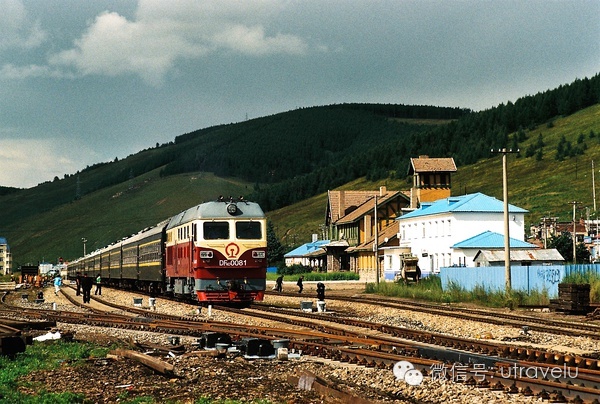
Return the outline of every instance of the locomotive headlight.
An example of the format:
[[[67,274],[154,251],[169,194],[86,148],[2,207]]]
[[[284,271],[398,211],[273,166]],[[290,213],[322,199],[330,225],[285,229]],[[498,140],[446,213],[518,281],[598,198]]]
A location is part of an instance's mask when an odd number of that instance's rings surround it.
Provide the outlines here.
[[[211,251],[200,251],[200,258],[203,259],[212,259],[213,257],[213,252]]]
[[[257,259],[263,259],[267,256],[266,255],[265,251],[253,251],[252,254],[252,258]]]
[[[231,203],[227,205],[227,212],[231,215],[235,215],[237,213],[237,209],[238,209],[236,204],[232,203]]]

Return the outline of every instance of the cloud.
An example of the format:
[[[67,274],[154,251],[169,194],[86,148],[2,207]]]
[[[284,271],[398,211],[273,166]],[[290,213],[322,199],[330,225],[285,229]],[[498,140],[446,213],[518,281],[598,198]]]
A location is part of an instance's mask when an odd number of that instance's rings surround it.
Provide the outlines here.
[[[0,186],[27,187],[32,187],[38,184],[41,178],[51,182],[54,177],[63,178],[64,174],[74,173],[85,166],[84,161],[92,161],[97,158],[91,150],[73,145],[73,141],[68,142],[57,139],[12,139],[0,139],[0,158],[2,165],[0,172]],[[70,156],[76,156],[75,160]]]
[[[235,25],[216,33],[213,38],[213,43],[219,47],[225,48],[245,54],[254,55],[263,55],[276,53],[303,54],[307,52],[307,44],[301,39],[292,35],[278,34],[270,37],[266,36],[262,26],[257,26],[249,27],[241,25]]]
[[[29,20],[25,9],[21,1],[15,0],[0,0],[0,10],[3,10],[0,14],[0,51],[11,48],[25,49],[29,49],[37,47],[46,40],[47,35],[41,28],[38,22],[33,22]]]
[[[55,69],[48,66],[32,64],[21,66],[16,66],[12,64],[6,64],[0,67],[0,77],[4,79],[14,80],[17,79],[21,80],[24,79],[40,77],[47,77],[62,78],[73,77],[73,75],[60,69]]]
[[[193,60],[217,51],[226,51],[247,55],[259,56],[271,54],[286,54],[299,55],[307,52],[308,46],[303,38],[279,32],[268,33],[264,23],[254,21],[268,18],[267,8],[273,2],[260,2],[249,6],[237,1],[197,2],[171,2],[141,1],[135,19],[131,21],[115,12],[105,12],[97,16],[82,36],[74,42],[74,47],[51,56],[48,61],[52,66],[72,69],[79,74],[117,76],[127,74],[136,74],[150,84],[159,85],[180,59]]]

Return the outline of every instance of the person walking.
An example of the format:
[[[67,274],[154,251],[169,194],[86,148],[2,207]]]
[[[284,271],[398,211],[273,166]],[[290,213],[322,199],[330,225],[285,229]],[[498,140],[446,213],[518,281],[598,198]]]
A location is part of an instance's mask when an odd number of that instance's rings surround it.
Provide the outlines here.
[[[298,289],[299,287],[298,293],[302,293],[303,289],[303,282],[304,276],[300,276],[297,282]]]
[[[276,280],[275,289],[276,291],[281,292],[282,292],[282,286],[284,275],[280,275]]]
[[[95,295],[101,295],[101,276],[99,273],[96,278],[96,284]]]
[[[59,274],[54,279],[55,295],[58,295],[59,290],[60,292],[60,288],[62,285],[62,279]]]
[[[93,279],[86,274],[88,273],[84,273],[83,278],[82,276],[81,282],[83,298],[83,303],[90,303],[91,295],[91,291],[93,284]]]

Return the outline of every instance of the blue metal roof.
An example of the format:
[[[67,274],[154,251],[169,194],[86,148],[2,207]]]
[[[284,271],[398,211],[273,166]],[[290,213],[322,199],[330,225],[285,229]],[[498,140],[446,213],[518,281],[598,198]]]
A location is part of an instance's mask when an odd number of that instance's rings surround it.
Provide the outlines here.
[[[283,258],[297,257],[301,257],[316,251],[324,245],[329,244],[330,240],[320,240],[315,242],[307,243],[285,254]]]
[[[3,237],[0,237],[0,244],[6,245],[7,243],[8,245],[7,240],[7,239]]]
[[[401,220],[431,215],[458,212],[471,212],[494,213],[504,213],[504,202],[481,193],[476,193],[459,196],[454,196],[442,199],[429,203],[422,203],[420,208],[397,218],[397,220]],[[527,210],[509,204],[509,213],[527,213]]]
[[[502,234],[490,231],[486,231],[477,235],[457,243],[452,246],[452,248],[473,249],[499,249],[504,248],[504,235]],[[511,248],[538,248],[536,245],[528,243],[524,241],[513,238],[509,238],[509,244]]]

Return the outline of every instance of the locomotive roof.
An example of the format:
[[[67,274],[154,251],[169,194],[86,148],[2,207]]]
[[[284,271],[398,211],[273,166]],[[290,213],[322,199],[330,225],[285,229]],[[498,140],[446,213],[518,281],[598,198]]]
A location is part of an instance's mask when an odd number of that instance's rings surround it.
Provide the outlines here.
[[[261,219],[266,216],[258,204],[254,202],[242,201],[235,202],[227,201],[212,201],[197,205],[174,216],[170,219],[166,229],[170,229],[197,219],[220,219],[222,220],[234,218]],[[233,204],[237,206],[236,212],[232,214],[228,212],[228,206]]]

